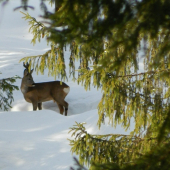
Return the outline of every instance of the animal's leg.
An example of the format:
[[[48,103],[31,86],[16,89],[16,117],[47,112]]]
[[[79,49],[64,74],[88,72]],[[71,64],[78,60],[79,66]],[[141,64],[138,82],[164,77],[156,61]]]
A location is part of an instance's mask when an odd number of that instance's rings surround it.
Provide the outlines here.
[[[38,103],[36,102],[34,102],[32,103],[33,107],[33,111],[36,111],[37,109]]]
[[[59,106],[60,114],[62,114],[63,116],[64,109],[62,105],[57,102],[58,108]]]
[[[63,112],[63,105],[65,108],[65,116],[67,116],[68,104],[64,99],[66,95],[65,93],[63,98],[63,93],[59,94],[58,92],[58,96],[61,96],[59,97],[58,97],[54,95],[52,95],[54,101],[57,102],[58,105],[60,110],[60,113]]]
[[[38,109],[41,110],[42,110],[42,103],[38,103]]]
[[[66,101],[62,100],[63,101],[58,101],[59,104],[65,107],[65,116],[67,116],[68,104]]]

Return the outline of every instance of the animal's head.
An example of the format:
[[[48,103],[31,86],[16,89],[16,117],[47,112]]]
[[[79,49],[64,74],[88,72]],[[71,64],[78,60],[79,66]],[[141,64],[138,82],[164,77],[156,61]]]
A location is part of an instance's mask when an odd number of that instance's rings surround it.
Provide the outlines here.
[[[26,66],[24,62],[23,66],[27,69],[24,70],[24,75],[22,79],[22,84],[23,84],[29,87],[33,87],[34,85],[34,81],[32,76],[33,70],[33,68],[29,73],[29,68],[28,70],[29,65],[27,62]]]

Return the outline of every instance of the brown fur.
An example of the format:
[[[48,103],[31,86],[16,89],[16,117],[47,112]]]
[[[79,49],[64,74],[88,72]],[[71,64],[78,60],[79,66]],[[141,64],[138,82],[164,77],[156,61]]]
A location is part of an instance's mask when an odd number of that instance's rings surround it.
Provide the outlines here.
[[[70,89],[70,87],[66,84],[64,82],[60,83],[60,81],[55,81],[38,83],[34,83],[32,76],[32,69],[30,73],[26,70],[24,72],[24,76],[21,83],[21,90],[24,96],[25,100],[33,105],[33,110],[37,110],[37,106],[40,111],[42,108],[42,102],[48,101],[50,100],[54,100],[57,104],[60,110],[60,113],[63,114],[65,107],[65,114],[67,117],[68,103],[64,100]]]

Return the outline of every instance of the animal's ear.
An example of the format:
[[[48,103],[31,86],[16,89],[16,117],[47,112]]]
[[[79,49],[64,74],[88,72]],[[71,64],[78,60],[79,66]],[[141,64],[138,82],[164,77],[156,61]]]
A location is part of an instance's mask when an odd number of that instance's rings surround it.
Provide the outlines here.
[[[31,75],[33,72],[33,68],[30,72]]]
[[[25,69],[24,72],[24,76],[28,75],[28,73],[29,73],[27,69]]]

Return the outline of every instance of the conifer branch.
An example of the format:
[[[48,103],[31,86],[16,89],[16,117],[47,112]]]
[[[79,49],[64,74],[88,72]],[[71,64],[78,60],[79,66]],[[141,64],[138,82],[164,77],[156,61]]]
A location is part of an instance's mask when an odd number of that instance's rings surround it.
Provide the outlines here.
[[[5,110],[3,111],[8,111],[9,108],[11,108],[11,105],[14,99],[13,96],[13,91],[15,90],[19,90],[18,86],[12,84],[17,81],[16,80],[16,79],[20,79],[20,77],[19,76],[16,76],[8,78],[0,79],[0,99],[1,97],[0,104],[0,109]]]
[[[27,10],[29,8],[33,10],[36,9],[32,6],[26,5],[22,6],[21,6],[14,8],[14,12],[15,11],[19,9],[22,9]]]
[[[74,157],[75,165],[79,168],[76,170],[88,170],[82,165],[81,165],[77,159],[77,158]],[[70,170],[75,170],[75,168],[71,167]]]
[[[135,75],[135,73],[127,75],[124,75],[120,76],[122,75],[117,75],[110,73],[108,73],[109,78],[110,77],[119,78],[131,77],[143,75],[150,74],[155,75],[153,74],[158,74],[162,72],[170,73],[170,69],[164,69],[162,70],[158,70],[145,72],[137,73]]]
[[[72,152],[76,152],[80,157],[80,162],[84,164],[87,161],[93,163],[94,159],[95,152],[98,152],[98,154],[102,154],[104,148],[102,147],[107,147],[111,149],[107,154],[110,155],[111,153],[109,152],[113,152],[112,149],[114,150],[114,157],[119,157],[118,155],[125,155],[131,153],[134,157],[134,154],[136,158],[142,155],[142,152],[135,150],[140,146],[144,147],[143,148],[147,147],[147,143],[150,142],[154,145],[157,140],[157,137],[142,138],[137,136],[120,134],[116,134],[98,135],[94,135],[87,133],[83,124],[76,123],[72,129],[71,127],[69,133],[72,132],[72,136],[75,136],[75,140],[69,140],[72,147]],[[85,158],[87,154],[90,160],[86,160]],[[81,152],[82,148],[84,148],[83,150],[84,154]],[[80,148],[77,146],[81,145],[81,147]],[[84,161],[81,161],[83,157]],[[97,156],[100,157],[99,155]],[[121,156],[120,157],[121,160]]]
[[[19,11],[25,16],[21,18],[24,18],[22,19],[28,20],[29,26],[30,24],[29,33],[30,31],[33,35],[33,38],[31,42],[32,42],[34,46],[36,42],[37,39],[40,43],[41,38],[43,38],[47,36],[49,36],[49,34],[46,29],[45,25],[41,22],[38,22],[35,18],[30,16],[28,13],[23,13],[25,12]]]

